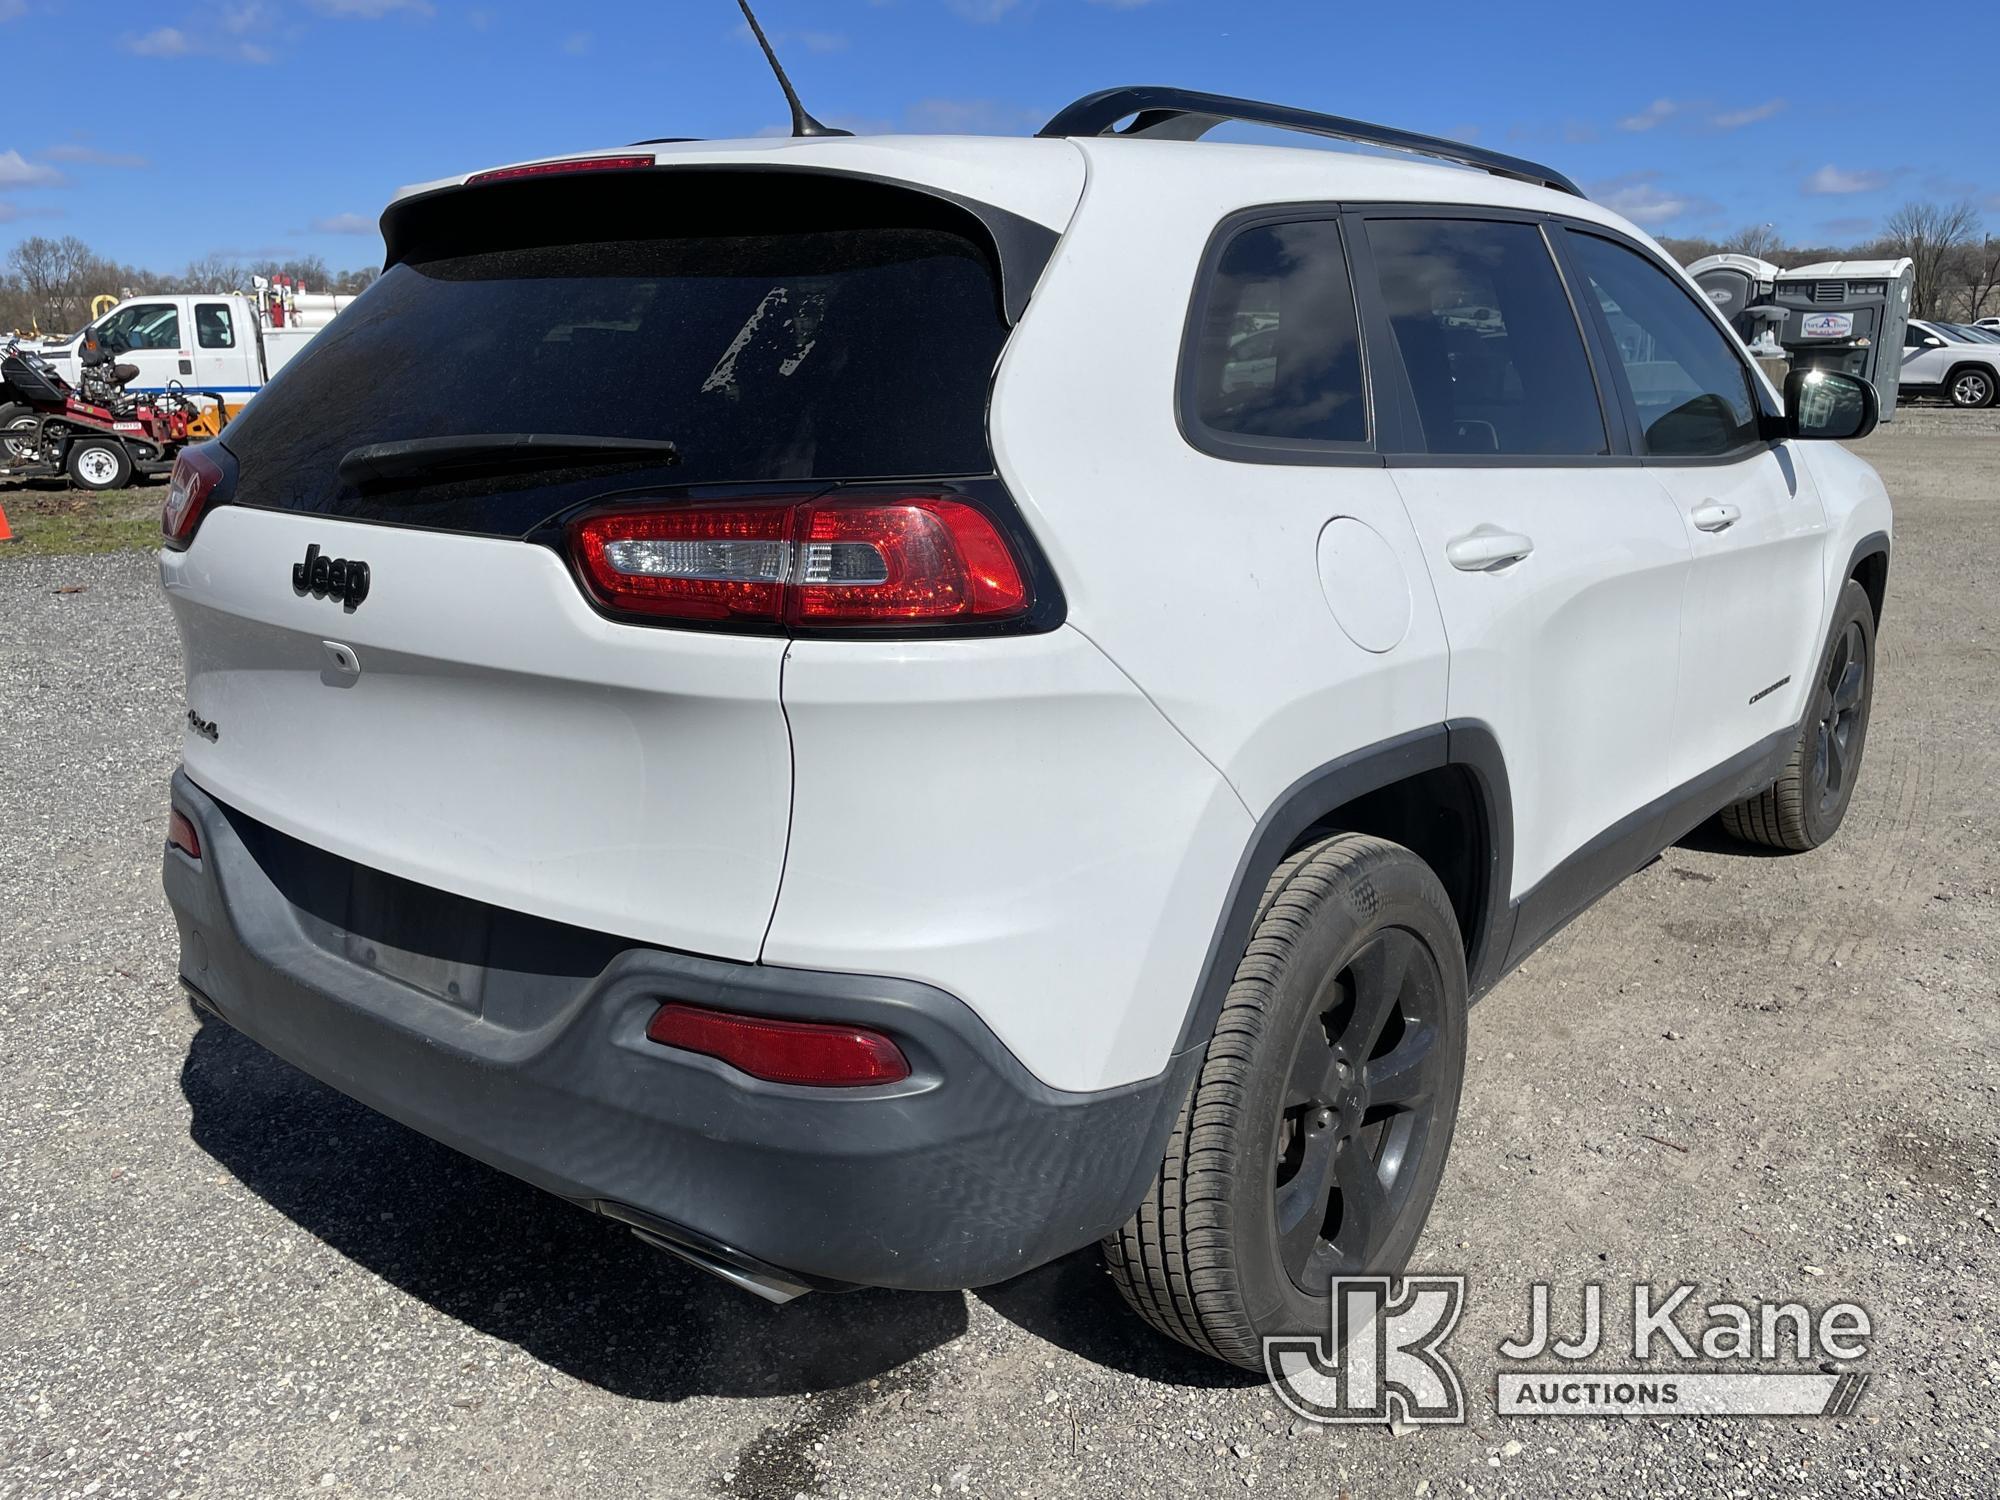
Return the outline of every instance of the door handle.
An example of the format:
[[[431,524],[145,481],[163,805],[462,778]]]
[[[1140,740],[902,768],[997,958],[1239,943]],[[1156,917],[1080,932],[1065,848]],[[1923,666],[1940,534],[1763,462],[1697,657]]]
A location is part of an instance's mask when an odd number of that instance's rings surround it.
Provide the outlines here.
[[[1446,545],[1446,557],[1455,568],[1465,571],[1488,571],[1522,560],[1535,550],[1532,539],[1524,535],[1482,526],[1471,532],[1451,540]]]
[[[1736,505],[1718,502],[1708,502],[1692,510],[1690,518],[1695,527],[1705,532],[1715,533],[1726,530],[1740,519],[1741,511]]]

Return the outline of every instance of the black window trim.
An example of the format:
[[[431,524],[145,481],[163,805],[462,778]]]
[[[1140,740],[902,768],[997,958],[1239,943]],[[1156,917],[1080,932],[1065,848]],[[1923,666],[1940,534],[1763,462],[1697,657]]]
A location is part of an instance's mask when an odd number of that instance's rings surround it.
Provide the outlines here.
[[[1737,336],[1708,299],[1694,295],[1675,272],[1640,243],[1608,226],[1551,214],[1550,225],[1566,232],[1550,236],[1559,245],[1559,261],[1577,292],[1572,300],[1585,308],[1599,346],[1597,356],[1605,365],[1629,435],[1629,445],[1642,467],[1686,468],[1724,466],[1742,462],[1777,446],[1773,434],[1782,414],[1772,411],[1763,382]],[[1744,374],[1759,417],[1755,437],[1720,454],[1688,455],[1655,455],[1644,453],[1643,423],[1607,319],[1593,298],[1580,295],[1588,289],[1588,278],[1568,254],[1569,235],[1579,233],[1596,237],[1633,253],[1660,272],[1716,329]]]
[[[1208,456],[1234,462],[1288,466],[1383,467],[1384,459],[1378,445],[1380,427],[1361,283],[1355,268],[1353,237],[1346,224],[1343,206],[1335,201],[1304,201],[1259,205],[1231,213],[1216,223],[1202,252],[1190,294],[1175,381],[1175,420],[1183,440],[1193,449]],[[1268,225],[1332,221],[1339,237],[1355,311],[1366,436],[1360,440],[1300,439],[1272,438],[1211,428],[1199,418],[1198,386],[1202,333],[1215,290],[1221,260],[1230,245],[1243,233]]]
[[[1383,426],[1384,461],[1390,468],[1563,468],[1632,467],[1640,464],[1631,447],[1626,417],[1615,408],[1615,389],[1608,385],[1589,322],[1577,300],[1566,262],[1548,229],[1557,217],[1543,212],[1483,204],[1372,202],[1348,206],[1353,265],[1366,264],[1366,276],[1355,270],[1364,308],[1365,338],[1380,350],[1375,366],[1394,386],[1396,424]],[[1537,227],[1575,321],[1596,397],[1608,451],[1603,453],[1562,455],[1489,453],[1441,454],[1426,452],[1416,405],[1382,298],[1365,226],[1368,220],[1428,219],[1523,223]]]
[[[1348,202],[1303,201],[1250,206],[1227,215],[1215,226],[1203,251],[1191,296],[1175,384],[1176,423],[1184,440],[1199,452],[1236,462],[1334,467],[1443,468],[1548,468],[1713,467],[1742,463],[1782,443],[1782,412],[1775,410],[1754,362],[1712,304],[1681,289],[1726,339],[1747,374],[1762,420],[1757,440],[1719,455],[1657,456],[1642,453],[1642,425],[1607,323],[1587,292],[1587,283],[1569,254],[1566,230],[1599,236],[1639,255],[1678,285],[1682,279],[1655,251],[1614,226],[1561,214],[1478,203],[1378,201]],[[1580,330],[1610,451],[1596,455],[1436,454],[1423,452],[1414,402],[1375,277],[1375,265],[1364,227],[1367,219],[1440,218],[1531,223],[1539,227]],[[1264,439],[1212,431],[1191,417],[1199,332],[1221,254],[1238,232],[1262,224],[1337,217],[1359,326],[1369,439],[1362,444]]]

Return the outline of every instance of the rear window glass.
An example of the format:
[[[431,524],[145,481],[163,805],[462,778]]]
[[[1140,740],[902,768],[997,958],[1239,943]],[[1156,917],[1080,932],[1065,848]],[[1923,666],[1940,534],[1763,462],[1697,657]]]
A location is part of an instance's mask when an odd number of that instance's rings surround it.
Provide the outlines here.
[[[991,472],[984,422],[988,385],[1006,334],[990,253],[915,194],[871,189],[842,213],[799,227],[773,222],[772,192],[732,230],[720,195],[694,190],[678,202],[654,182],[597,185],[627,194],[626,212],[610,216],[600,195],[593,218],[618,224],[619,237],[584,243],[517,243],[469,248],[433,234],[330,323],[225,432],[224,442],[238,458],[240,502],[514,535],[573,503],[639,482],[668,485],[969,475]],[[681,456],[671,469],[646,461],[430,477],[362,489],[337,477],[341,456],[359,446],[417,438],[506,432],[670,439]],[[701,232],[650,233],[693,219]],[[498,237],[523,239],[516,215]]]
[[[1269,441],[1284,445],[1360,445],[1367,437],[1367,415],[1354,299],[1337,221],[1325,219],[1257,225],[1235,235],[1221,254],[1208,285],[1184,412],[1203,430],[1210,451],[1229,451],[1232,437]]]

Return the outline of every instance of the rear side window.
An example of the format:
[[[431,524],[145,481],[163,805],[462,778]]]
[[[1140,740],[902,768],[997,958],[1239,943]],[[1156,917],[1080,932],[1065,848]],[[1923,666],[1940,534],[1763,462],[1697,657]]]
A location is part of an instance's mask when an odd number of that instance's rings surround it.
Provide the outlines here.
[[[1608,451],[1601,407],[1576,317],[1539,227],[1523,222],[1427,219],[1370,220],[1367,233],[1388,316],[1418,410],[1423,451],[1433,454],[1555,456],[1597,455]]]
[[[223,439],[239,461],[242,502],[514,536],[573,504],[640,483],[666,485],[980,475],[992,471],[985,426],[988,385],[1006,334],[990,250],[947,216],[947,207],[903,190],[789,191],[768,177],[754,194],[696,174],[660,173],[656,179],[578,185],[557,214],[475,213],[477,204],[439,222],[272,381]],[[505,432],[670,439],[681,456],[672,468],[647,459],[570,468],[547,464],[509,475],[436,473],[378,489],[337,476],[342,455],[359,446],[416,438]],[[603,239],[536,241],[581,227],[607,234]]]
[[[1198,447],[1227,457],[1259,457],[1258,449],[1357,447],[1368,439],[1368,425],[1354,297],[1338,224],[1333,218],[1254,225],[1230,238],[1214,263],[1197,308],[1192,357],[1186,364],[1182,397],[1184,424]]]
[[[197,303],[194,312],[198,347],[213,349],[226,349],[234,347],[233,323],[230,306],[219,303]]]
[[[1725,454],[1759,441],[1759,412],[1745,365],[1726,336],[1677,282],[1637,253],[1598,236],[1570,231],[1570,252],[1600,307],[1621,361],[1642,430],[1642,452],[1655,456],[1711,456]]]

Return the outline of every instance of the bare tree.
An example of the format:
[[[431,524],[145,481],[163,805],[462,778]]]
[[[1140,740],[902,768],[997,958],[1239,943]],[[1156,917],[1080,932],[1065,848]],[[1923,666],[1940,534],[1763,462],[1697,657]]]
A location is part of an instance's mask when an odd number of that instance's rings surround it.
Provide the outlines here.
[[[1943,299],[1947,270],[1955,255],[1977,235],[1981,217],[1973,204],[1966,200],[1950,206],[1913,200],[1891,215],[1884,225],[1883,247],[1891,256],[1907,256],[1913,261],[1914,275],[1911,315],[1926,318],[1938,316]]]
[[[31,310],[31,322],[46,321],[50,331],[68,331],[81,326],[87,317],[91,277],[101,263],[82,241],[71,235],[57,240],[36,235],[17,244],[8,256],[8,264],[19,279]]]
[[[1955,266],[1956,300],[1962,309],[1962,316],[1968,322],[1990,314],[1989,304],[2000,309],[2000,236],[1986,235],[1979,243],[1968,245],[1961,251]]]
[[[1783,254],[1785,249],[1784,239],[1772,223],[1744,225],[1728,237],[1721,246],[1724,251],[1745,254],[1769,261]]]
[[[184,289],[189,291],[221,293],[237,291],[247,286],[248,278],[241,264],[233,258],[219,253],[212,253],[207,256],[190,262],[185,269],[181,278]]]

